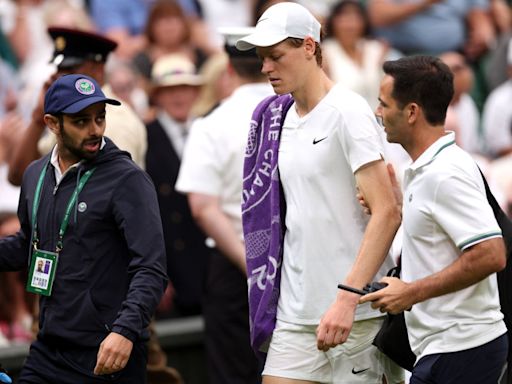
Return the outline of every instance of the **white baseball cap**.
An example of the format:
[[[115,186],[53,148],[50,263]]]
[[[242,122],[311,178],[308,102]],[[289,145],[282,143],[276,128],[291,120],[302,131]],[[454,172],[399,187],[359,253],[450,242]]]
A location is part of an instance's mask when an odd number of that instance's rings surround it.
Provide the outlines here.
[[[304,7],[296,3],[287,2],[278,3],[268,8],[259,19],[255,28],[254,32],[238,40],[236,44],[236,48],[242,51],[248,50],[257,47],[266,47],[274,45],[288,38],[296,38],[303,39],[309,36],[313,38],[316,42],[320,43],[320,34],[321,26],[318,20]]]

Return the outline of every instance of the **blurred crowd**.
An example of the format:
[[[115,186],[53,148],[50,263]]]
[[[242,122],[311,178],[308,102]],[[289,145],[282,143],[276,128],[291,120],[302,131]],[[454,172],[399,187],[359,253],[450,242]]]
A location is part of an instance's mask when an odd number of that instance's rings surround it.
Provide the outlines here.
[[[129,109],[115,124],[119,125],[114,141],[123,149],[130,151],[134,160],[150,174],[158,191],[168,253],[178,255],[168,264],[170,284],[156,317],[196,315],[201,313],[200,290],[205,268],[202,259],[205,237],[194,223],[185,198],[173,189],[189,128],[194,120],[207,114],[232,93],[234,87],[228,75],[228,60],[219,28],[253,26],[264,10],[277,1],[236,0],[0,0],[0,237],[15,233],[19,226],[16,215],[21,177],[27,163],[50,149],[46,132],[33,129],[34,124],[41,121],[41,94],[63,62],[58,51],[66,53],[66,30],[76,30],[101,36],[116,43],[101,68],[98,81]],[[446,128],[456,132],[459,145],[473,155],[490,182],[492,190],[505,211],[512,216],[512,9],[510,0],[301,0],[323,23],[324,36],[323,45],[324,67],[332,79],[361,94],[373,108],[377,106],[382,63],[386,60],[417,53],[438,55],[454,72],[455,95],[448,111]],[[0,274],[0,346],[29,341],[32,337],[32,320],[37,312],[34,298],[24,291],[24,273],[7,272]],[[172,149],[162,148],[155,126],[156,120],[169,129],[167,133],[172,139]],[[407,156],[391,144],[389,157],[399,168],[408,161]],[[134,119],[133,129],[124,127]],[[76,71],[78,63],[68,65]]]

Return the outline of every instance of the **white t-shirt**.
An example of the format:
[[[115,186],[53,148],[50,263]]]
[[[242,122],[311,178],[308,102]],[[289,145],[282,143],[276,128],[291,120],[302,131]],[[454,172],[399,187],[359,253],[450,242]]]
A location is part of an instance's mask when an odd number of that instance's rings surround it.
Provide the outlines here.
[[[455,145],[455,135],[451,131],[431,145],[406,171],[404,177],[402,279],[407,282],[423,278],[439,271],[456,261],[465,249],[482,241],[501,236],[501,231],[487,201],[483,181],[475,162],[470,155]],[[429,354],[459,351],[482,345],[505,333],[506,329],[500,309],[496,273],[480,282],[464,289],[416,304],[405,315],[411,347],[418,359]]]
[[[351,268],[359,249],[368,220],[357,200],[354,173],[363,165],[382,158],[383,150],[381,137],[375,117],[367,103],[362,97],[340,85],[335,85],[313,110],[302,118],[298,116],[293,104],[285,119],[281,136],[278,164],[286,202],[286,226],[281,286],[277,318],[284,321],[301,324],[318,324],[321,317],[336,298],[338,283],[342,282]],[[381,316],[380,312],[374,311],[367,304],[357,307],[356,320]],[[377,280],[393,266],[392,260],[388,257],[375,279]]]
[[[510,100],[512,100],[512,78],[491,91],[485,103],[482,116],[483,131],[485,140],[486,148],[489,153],[494,156],[500,151],[512,147],[512,109],[510,106]]]
[[[239,87],[218,107],[204,118],[196,120],[191,128],[185,149],[176,186],[177,190],[184,193],[192,192],[205,194],[219,197],[223,212],[229,216],[235,228],[242,238],[241,205],[243,166],[245,151],[252,113],[259,102],[273,93],[272,88],[266,83],[260,84],[248,84]]]

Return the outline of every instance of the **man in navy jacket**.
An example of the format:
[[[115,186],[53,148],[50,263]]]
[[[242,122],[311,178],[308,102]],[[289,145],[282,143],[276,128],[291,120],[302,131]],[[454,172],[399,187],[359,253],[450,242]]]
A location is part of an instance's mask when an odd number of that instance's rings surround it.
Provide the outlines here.
[[[55,81],[45,95],[45,122],[57,139],[57,144],[51,153],[31,164],[24,174],[18,210],[21,229],[16,235],[0,240],[0,270],[19,270],[29,264],[28,290],[40,293],[40,329],[20,376],[18,383],[102,383],[108,381],[119,383],[146,383],[146,343],[148,337],[147,326],[167,283],[165,251],[156,193],[150,177],[132,162],[128,153],[120,150],[103,134],[105,129],[105,103],[119,105],[118,101],[105,97],[96,81],[86,75],[66,75]],[[41,259],[46,267],[43,272],[36,270]]]

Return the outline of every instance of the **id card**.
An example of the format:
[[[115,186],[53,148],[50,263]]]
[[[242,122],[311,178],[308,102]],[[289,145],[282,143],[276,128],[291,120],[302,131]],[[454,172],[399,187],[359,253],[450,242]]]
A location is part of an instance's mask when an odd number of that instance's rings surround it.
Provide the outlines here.
[[[26,287],[27,291],[47,296],[51,295],[52,288],[55,276],[55,272],[57,267],[58,253],[41,250],[34,250],[32,256],[31,264],[29,270],[29,276]]]

